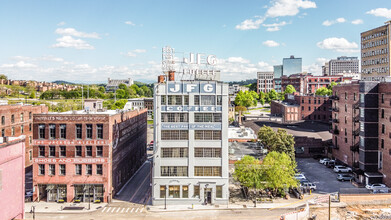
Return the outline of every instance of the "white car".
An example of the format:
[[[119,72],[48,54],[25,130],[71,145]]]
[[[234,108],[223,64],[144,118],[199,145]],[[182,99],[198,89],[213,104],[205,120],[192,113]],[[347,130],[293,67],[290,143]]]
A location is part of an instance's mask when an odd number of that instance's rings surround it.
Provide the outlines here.
[[[319,163],[323,164],[327,161],[331,161],[330,160],[329,158],[324,158],[322,159],[321,160],[320,158]]]
[[[370,190],[381,188],[386,188],[388,187],[384,184],[378,183],[373,183],[375,184],[370,184],[366,185],[366,188]]]
[[[305,178],[304,174],[295,174],[294,177],[295,179],[300,180],[306,180],[306,176]]]
[[[302,188],[311,189],[313,191],[317,190],[316,189],[316,185],[314,183],[308,182],[303,182],[302,184],[301,182],[301,186]]]
[[[334,172],[339,173],[343,172],[344,173],[348,172],[352,172],[352,169],[351,168],[339,165],[335,165],[337,166],[334,166]]]

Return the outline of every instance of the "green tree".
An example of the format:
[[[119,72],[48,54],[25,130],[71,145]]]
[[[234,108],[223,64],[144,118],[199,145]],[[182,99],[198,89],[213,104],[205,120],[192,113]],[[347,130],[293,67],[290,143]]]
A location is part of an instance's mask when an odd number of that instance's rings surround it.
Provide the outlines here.
[[[143,90],[144,94],[144,96],[148,97],[152,97],[152,91],[147,86],[143,85],[140,89],[141,90]]]
[[[277,100],[278,98],[278,94],[273,88],[268,94],[267,92],[269,99],[268,98],[269,102],[269,103],[273,100]]]
[[[127,99],[119,99],[121,100],[117,100],[112,107],[113,111],[115,109],[123,109],[126,103],[127,103]]]
[[[295,161],[291,159],[288,155],[283,152],[270,151],[264,159],[262,164],[264,169],[263,170],[263,176],[266,183],[266,187],[269,188],[274,189],[274,194],[276,194],[278,190],[287,189],[298,186],[298,181],[294,177],[296,170],[296,165]]]
[[[103,86],[99,86],[98,91],[102,92],[100,93],[105,93],[105,88]]]
[[[240,125],[241,123],[242,113],[248,110],[247,109],[245,106],[236,106],[235,109],[235,111],[239,112],[239,120],[238,121]]]
[[[338,84],[335,82],[331,82],[329,86],[327,87],[329,90],[333,90],[331,89],[336,85]]]
[[[116,92],[116,97],[120,99],[124,99],[128,98],[125,90],[121,89],[117,89]]]
[[[287,94],[292,94],[297,91],[295,89],[292,85],[288,85],[285,90],[284,93]]]
[[[124,84],[122,83],[118,85],[118,89],[120,89],[127,90],[127,86]]]
[[[253,83],[252,83],[248,85],[249,90],[252,91],[257,91],[257,82]]]
[[[133,84],[129,87],[134,90],[136,94],[139,94],[139,90],[140,90],[139,86],[135,85],[137,84]]]
[[[250,92],[246,91],[245,92],[239,91],[235,98],[235,105],[238,106],[243,106],[247,108],[248,107],[252,106],[256,106],[257,105],[257,101]]]
[[[4,80],[8,80],[8,77],[6,75],[2,74],[0,74],[0,80],[3,79]]]
[[[295,151],[294,147],[295,143],[294,138],[292,135],[287,133],[285,129],[278,129],[276,133],[271,127],[267,126],[264,125],[258,132],[258,138],[263,145],[270,151],[276,151],[282,153],[282,152],[287,154],[288,155],[294,160],[295,156]]]
[[[278,94],[278,100],[284,101],[285,99],[285,93],[281,92],[279,93]]]
[[[265,187],[266,182],[264,181],[263,172],[261,164],[261,162],[253,157],[248,155],[247,155],[242,158],[242,159],[235,162],[234,167],[235,165],[235,170],[233,175],[236,181],[237,180],[243,186],[249,188],[253,188],[254,192]]]
[[[34,99],[36,98],[36,94],[35,91],[32,91],[30,94],[29,98]]]
[[[332,95],[332,90],[329,89],[325,87],[320,87],[322,88],[318,88],[315,93],[315,94],[320,96],[324,96],[328,95],[328,96]]]

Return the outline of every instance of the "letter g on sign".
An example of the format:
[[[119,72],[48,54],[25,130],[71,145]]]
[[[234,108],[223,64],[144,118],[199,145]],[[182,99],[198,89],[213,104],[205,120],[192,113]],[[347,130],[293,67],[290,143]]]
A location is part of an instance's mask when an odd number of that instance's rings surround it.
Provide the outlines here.
[[[204,91],[207,92],[213,92],[213,86],[210,84],[205,84],[204,87]]]

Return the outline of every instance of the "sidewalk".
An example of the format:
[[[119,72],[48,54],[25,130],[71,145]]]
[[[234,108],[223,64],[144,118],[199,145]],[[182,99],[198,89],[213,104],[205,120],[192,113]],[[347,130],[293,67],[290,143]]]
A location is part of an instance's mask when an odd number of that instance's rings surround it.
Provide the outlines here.
[[[30,211],[34,205],[35,209],[35,212],[38,213],[83,213],[96,211],[96,210],[104,207],[108,204],[106,203],[100,203],[96,204],[94,203],[90,203],[90,209],[88,209],[89,205],[88,203],[66,203],[44,202],[26,202],[25,205],[25,212],[30,212]],[[66,207],[75,207],[75,209],[73,210],[62,210]]]

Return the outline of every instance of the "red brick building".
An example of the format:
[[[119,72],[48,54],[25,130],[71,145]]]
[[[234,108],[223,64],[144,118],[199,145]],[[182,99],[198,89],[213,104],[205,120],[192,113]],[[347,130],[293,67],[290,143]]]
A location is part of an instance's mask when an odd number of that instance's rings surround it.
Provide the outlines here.
[[[100,110],[96,112],[90,111],[84,111],[44,114],[34,115],[34,136],[33,145],[34,149],[33,156],[34,160],[33,173],[33,185],[35,189],[33,199],[49,201],[59,201],[72,202],[76,200],[83,202],[99,200],[103,202],[109,202],[114,194],[118,191],[146,160],[147,109],[130,111]]]
[[[328,96],[305,95],[295,95],[294,98],[295,102],[299,105],[300,105],[299,120],[318,121],[326,123],[330,123],[329,122],[331,118],[331,101]]]
[[[333,136],[332,140],[333,144],[332,155],[336,160],[345,164],[351,167],[358,168],[359,154],[359,83],[353,83],[351,84],[341,84],[333,87],[332,106],[332,127],[331,132]]]
[[[270,105],[271,107],[271,114],[273,115],[282,117],[282,123],[294,123],[300,121],[300,106],[294,103],[283,102],[279,101],[272,101]]]
[[[379,131],[379,138],[378,142],[379,150],[379,158],[378,158],[380,166],[379,167],[379,172],[383,174],[383,182],[391,188],[391,83],[379,83],[379,117],[378,115],[379,121],[378,125]]]
[[[25,191],[25,162],[24,158],[25,154],[25,144],[24,135],[19,137],[14,137],[0,138],[0,205],[1,209],[0,214],[0,219],[8,220],[9,219],[24,219]]]
[[[285,91],[285,90],[288,85],[292,85],[295,88],[296,92],[303,94],[306,94],[307,83],[306,83],[308,75],[306,74],[292,74],[294,75],[286,76],[282,76],[281,80],[281,84],[282,92]]]
[[[16,137],[22,135],[26,135],[25,142],[25,166],[29,168],[32,164],[32,145],[31,147],[33,132],[32,128],[33,126],[33,114],[46,113],[48,112],[48,107],[44,105],[37,106],[18,104],[14,105],[0,105],[0,115],[1,119],[0,128],[2,137]]]

